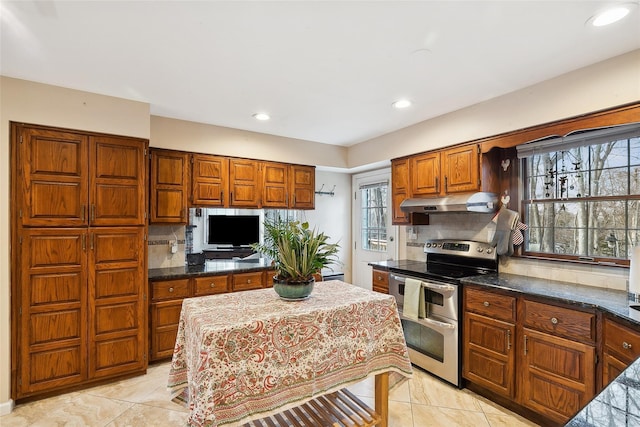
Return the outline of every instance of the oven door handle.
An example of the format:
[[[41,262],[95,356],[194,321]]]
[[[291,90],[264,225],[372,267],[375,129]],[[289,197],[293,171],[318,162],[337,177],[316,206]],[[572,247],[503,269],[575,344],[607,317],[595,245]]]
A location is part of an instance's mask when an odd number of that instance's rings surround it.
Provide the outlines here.
[[[435,329],[446,330],[451,330],[456,328],[456,326],[448,323],[444,322],[437,321],[429,318],[424,318],[419,320],[427,324]]]
[[[452,285],[442,284],[438,284],[427,282],[422,281],[422,286],[425,288],[439,291],[444,292],[452,292],[456,290],[456,287]]]

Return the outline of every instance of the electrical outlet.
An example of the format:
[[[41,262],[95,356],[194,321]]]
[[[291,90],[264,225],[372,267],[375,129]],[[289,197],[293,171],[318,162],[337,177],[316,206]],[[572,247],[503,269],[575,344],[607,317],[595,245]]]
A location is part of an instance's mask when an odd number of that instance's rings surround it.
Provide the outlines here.
[[[174,254],[177,253],[178,249],[178,245],[176,240],[170,240],[169,243],[170,249],[170,253]]]

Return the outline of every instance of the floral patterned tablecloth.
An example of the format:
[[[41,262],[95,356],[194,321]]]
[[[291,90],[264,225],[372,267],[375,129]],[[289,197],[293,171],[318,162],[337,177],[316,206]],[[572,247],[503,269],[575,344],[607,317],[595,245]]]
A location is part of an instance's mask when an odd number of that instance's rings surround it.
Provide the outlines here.
[[[395,301],[392,296],[373,292],[339,281],[317,282],[312,295],[308,300],[293,302],[280,300],[272,288],[186,299],[183,303],[168,384],[174,398],[188,403],[190,409],[189,426],[237,425],[297,406],[320,395],[338,390],[372,375],[392,371],[400,379],[411,377],[411,366]]]

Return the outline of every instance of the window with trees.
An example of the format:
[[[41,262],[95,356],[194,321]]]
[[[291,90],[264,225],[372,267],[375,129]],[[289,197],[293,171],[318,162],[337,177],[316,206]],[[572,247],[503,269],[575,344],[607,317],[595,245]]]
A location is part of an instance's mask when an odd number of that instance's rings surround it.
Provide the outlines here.
[[[387,204],[388,196],[388,182],[381,182],[383,183],[368,184],[360,187],[361,205],[361,219],[362,249],[372,251],[385,252],[387,249],[387,216],[388,208]]]
[[[640,123],[575,133],[563,138],[556,138],[533,142],[518,147],[518,157],[524,158],[523,202],[524,220],[529,226],[524,246],[524,254],[573,260],[625,264],[629,258],[633,247],[640,244]]]

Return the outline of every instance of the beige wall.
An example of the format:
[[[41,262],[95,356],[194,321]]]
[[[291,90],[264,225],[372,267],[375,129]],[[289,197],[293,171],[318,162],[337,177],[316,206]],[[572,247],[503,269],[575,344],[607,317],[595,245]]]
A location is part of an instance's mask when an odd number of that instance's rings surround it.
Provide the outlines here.
[[[414,125],[392,133],[350,147],[348,162],[350,168],[375,162],[438,148],[523,128],[612,107],[640,100],[640,49],[632,52],[515,92]]]
[[[151,116],[147,104],[3,77],[0,77],[0,414],[10,399],[10,303],[9,162],[9,120],[148,138],[151,146],[332,167],[351,168],[372,163],[386,162],[392,158],[588,112],[640,100],[640,54],[639,50],[496,99],[427,121],[346,149],[327,145]],[[400,247],[400,255],[407,251]]]
[[[188,151],[284,162],[289,163],[304,164],[342,168],[347,168],[347,148],[331,145],[235,129],[155,116],[151,116],[151,137],[150,146],[161,148],[170,148]]]

